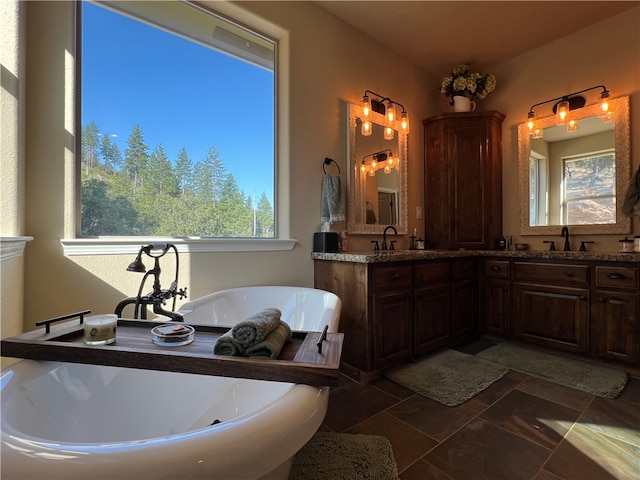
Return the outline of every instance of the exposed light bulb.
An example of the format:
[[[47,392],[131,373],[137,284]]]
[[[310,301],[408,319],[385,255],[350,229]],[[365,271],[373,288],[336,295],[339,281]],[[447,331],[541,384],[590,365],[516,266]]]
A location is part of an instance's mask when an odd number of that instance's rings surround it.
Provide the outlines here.
[[[409,120],[408,115],[406,111],[403,111],[400,116],[400,120],[401,132],[405,134],[409,134]]]
[[[393,140],[395,135],[395,132],[393,128],[388,126],[384,128],[384,139],[387,140]]]
[[[361,133],[364,136],[370,136],[372,133],[372,122],[367,120],[363,120],[362,122]]]
[[[527,124],[531,135],[532,134],[533,134],[535,123],[535,115],[533,111],[530,111],[528,114],[528,120]]]
[[[567,123],[566,130],[568,132],[574,132],[578,131],[578,123],[576,120],[572,119]]]
[[[368,118],[371,111],[371,103],[370,99],[368,95],[365,95],[362,100],[363,117],[366,119],[367,118]]]
[[[390,124],[394,122],[396,118],[396,112],[395,105],[393,102],[389,102],[389,103],[386,109],[386,114],[387,120]]]
[[[557,104],[556,117],[556,125],[562,125],[566,123],[567,116],[569,112],[569,104],[568,100],[563,100]]]

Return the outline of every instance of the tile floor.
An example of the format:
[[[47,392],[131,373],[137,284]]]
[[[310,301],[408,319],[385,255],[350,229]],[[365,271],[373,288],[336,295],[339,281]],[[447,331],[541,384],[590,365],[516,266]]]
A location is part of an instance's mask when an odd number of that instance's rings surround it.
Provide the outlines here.
[[[476,479],[499,480],[608,480],[640,480],[640,378],[630,378],[622,394],[617,399],[605,399],[512,371],[486,390],[463,404],[453,408],[444,406],[384,378],[363,385],[343,376],[338,387],[331,391],[328,413],[320,430],[326,431],[385,435],[392,444],[401,480],[472,480]]]

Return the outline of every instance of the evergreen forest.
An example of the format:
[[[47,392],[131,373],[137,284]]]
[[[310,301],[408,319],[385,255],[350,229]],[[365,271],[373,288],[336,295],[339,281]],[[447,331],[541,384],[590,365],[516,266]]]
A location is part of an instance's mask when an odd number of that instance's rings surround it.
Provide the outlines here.
[[[161,144],[151,148],[145,144],[142,130],[139,125],[134,126],[128,139],[126,151],[122,152],[107,134],[101,134],[97,122],[91,122],[82,129],[81,150],[81,236],[131,236],[210,237],[245,238],[274,236],[274,210],[265,192],[256,200],[242,191],[214,146],[209,148],[205,158],[194,163],[183,146],[174,162],[169,158]]]

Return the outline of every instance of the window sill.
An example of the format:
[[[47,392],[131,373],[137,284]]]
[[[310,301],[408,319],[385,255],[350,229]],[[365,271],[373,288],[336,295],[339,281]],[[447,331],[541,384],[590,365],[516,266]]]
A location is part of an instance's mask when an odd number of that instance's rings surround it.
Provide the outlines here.
[[[286,251],[293,250],[297,240],[293,239],[233,239],[179,238],[132,237],[100,237],[94,238],[61,239],[65,256],[94,255],[136,254],[142,245],[155,242],[165,242],[174,244],[180,253],[234,252],[253,252]]]
[[[23,255],[24,248],[27,242],[33,240],[33,237],[29,236],[19,236],[15,237],[0,237],[0,261],[5,261],[13,258],[18,257]]]

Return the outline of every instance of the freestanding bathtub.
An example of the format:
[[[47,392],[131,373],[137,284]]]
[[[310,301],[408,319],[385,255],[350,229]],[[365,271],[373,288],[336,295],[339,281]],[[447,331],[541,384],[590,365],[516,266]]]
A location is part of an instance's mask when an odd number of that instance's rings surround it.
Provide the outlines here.
[[[69,363],[23,360],[3,370],[0,378],[1,406],[1,464],[3,480],[16,479],[218,479],[287,478],[294,455],[315,433],[325,417],[328,401],[329,388],[296,384]],[[329,324],[328,332],[337,332],[342,303],[336,295],[318,289],[270,286],[237,288],[214,293],[185,304],[180,309],[187,323],[230,326],[265,308],[278,306],[282,311],[282,318],[295,330],[320,331]]]

